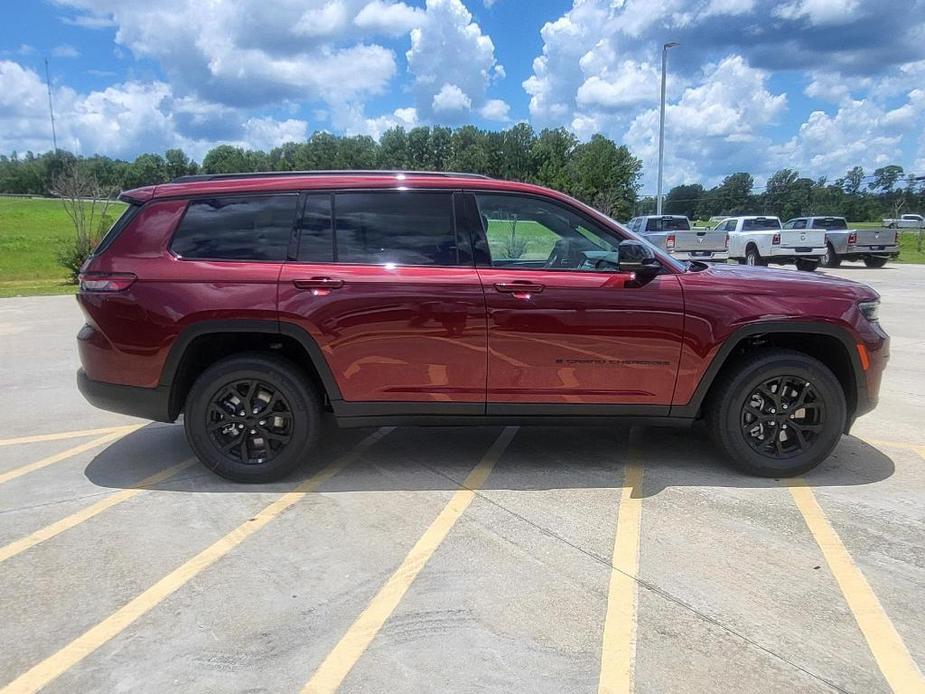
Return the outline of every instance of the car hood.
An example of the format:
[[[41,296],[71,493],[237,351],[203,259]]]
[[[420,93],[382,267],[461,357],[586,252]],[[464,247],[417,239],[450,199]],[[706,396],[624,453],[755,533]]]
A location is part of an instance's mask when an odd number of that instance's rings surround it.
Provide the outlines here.
[[[696,273],[690,271],[686,274],[695,274],[703,282],[708,281],[717,291],[727,291],[731,293],[773,294],[808,297],[833,296],[864,300],[879,298],[879,294],[868,285],[821,272],[814,272],[725,264],[718,264]]]

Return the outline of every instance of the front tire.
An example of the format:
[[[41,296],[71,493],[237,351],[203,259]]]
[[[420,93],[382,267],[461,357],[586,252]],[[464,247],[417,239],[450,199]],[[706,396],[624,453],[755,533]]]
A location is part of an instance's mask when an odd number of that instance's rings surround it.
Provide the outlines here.
[[[841,260],[835,252],[833,246],[827,242],[826,247],[826,251],[822,258],[821,263],[825,268],[838,268],[841,264]]]
[[[866,267],[871,268],[881,268],[885,266],[888,261],[888,258],[884,257],[866,256],[864,259],[864,263]]]
[[[302,464],[316,443],[321,425],[320,397],[314,385],[289,361],[278,356],[260,353],[248,353],[221,360],[205,370],[192,386],[186,401],[184,425],[188,442],[199,460],[212,471],[231,480],[242,482],[270,482],[284,477]]]
[[[795,263],[797,270],[811,272],[815,271],[819,263],[803,259],[797,259]]]
[[[815,467],[828,457],[839,441],[845,425],[847,410],[844,391],[832,371],[818,360],[799,352],[787,350],[768,350],[746,357],[726,370],[707,407],[706,418],[714,443],[734,466],[747,473],[763,477],[787,477],[801,474]]]

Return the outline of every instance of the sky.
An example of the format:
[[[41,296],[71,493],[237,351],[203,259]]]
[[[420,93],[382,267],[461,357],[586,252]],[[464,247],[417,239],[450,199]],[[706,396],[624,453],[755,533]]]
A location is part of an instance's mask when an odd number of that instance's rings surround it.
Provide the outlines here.
[[[643,161],[642,193],[655,191],[661,46],[671,40],[681,44],[668,52],[665,183],[715,183],[731,172],[750,171],[760,182],[778,168],[792,167],[805,176],[837,178],[857,164],[869,171],[886,164],[899,163],[910,173],[925,175],[925,0],[301,0],[0,0],[0,154],[52,149],[44,65],[48,59],[59,147],[88,156],[96,153],[123,158],[179,147],[198,160],[215,144],[225,143],[266,150],[288,141],[304,141],[314,130],[378,136],[391,126],[474,124],[496,130],[524,120],[535,128],[566,127],[584,141],[599,132],[626,146]]]

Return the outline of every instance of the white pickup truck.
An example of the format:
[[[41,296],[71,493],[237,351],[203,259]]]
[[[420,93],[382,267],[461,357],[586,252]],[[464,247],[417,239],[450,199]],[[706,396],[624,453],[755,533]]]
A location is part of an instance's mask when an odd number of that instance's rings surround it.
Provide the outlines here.
[[[705,229],[692,229],[689,219],[685,216],[677,215],[664,215],[656,216],[651,215],[632,218],[627,224],[630,229],[639,234],[650,243],[667,252],[679,260],[696,260],[712,262],[727,262],[727,237],[726,233]]]
[[[887,228],[910,229],[921,229],[925,228],[925,216],[918,214],[904,214],[899,218],[886,218],[882,220],[883,226]]]
[[[737,260],[742,264],[757,266],[765,266],[769,264],[789,264],[794,263],[799,270],[812,271],[816,269],[826,251],[825,230],[784,230],[777,216],[746,216],[730,217],[714,227],[714,231],[724,231],[729,234],[729,258]]]

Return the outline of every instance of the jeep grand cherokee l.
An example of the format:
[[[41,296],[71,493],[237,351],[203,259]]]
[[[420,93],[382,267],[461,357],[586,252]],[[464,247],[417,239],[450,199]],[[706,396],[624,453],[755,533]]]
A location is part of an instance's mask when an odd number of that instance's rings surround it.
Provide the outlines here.
[[[626,422],[686,424],[705,419],[720,450],[743,471],[772,477],[802,473],[825,459],[856,418],[875,406],[889,341],[877,322],[879,296],[867,286],[827,276],[674,260],[596,210],[551,189],[469,175],[397,172],[313,172],[301,173],[195,176],[123,193],[128,208],[83,267],[77,299],[87,319],[78,336],[81,392],[97,407],[165,422],[182,417],[191,449],[209,469],[235,480],[264,481],[282,476],[309,459],[327,408],[340,426],[404,425],[571,424]]]

